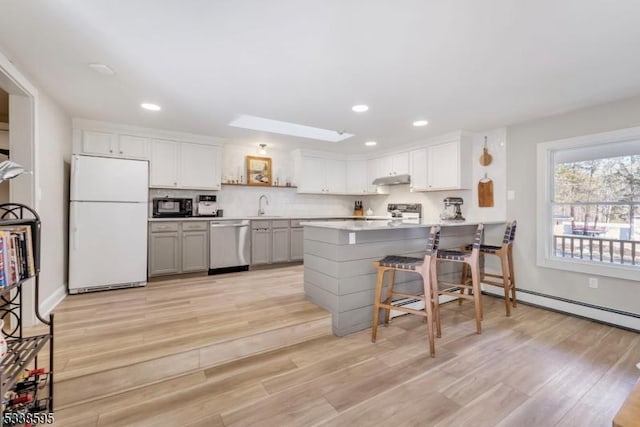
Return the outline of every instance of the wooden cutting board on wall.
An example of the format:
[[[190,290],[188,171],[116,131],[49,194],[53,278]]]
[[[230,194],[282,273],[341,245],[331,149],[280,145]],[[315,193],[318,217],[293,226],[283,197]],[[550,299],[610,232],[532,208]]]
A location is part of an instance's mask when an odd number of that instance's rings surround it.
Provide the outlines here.
[[[493,181],[485,176],[485,177],[480,180],[478,184],[478,197],[479,207],[493,207],[494,205],[493,185]]]

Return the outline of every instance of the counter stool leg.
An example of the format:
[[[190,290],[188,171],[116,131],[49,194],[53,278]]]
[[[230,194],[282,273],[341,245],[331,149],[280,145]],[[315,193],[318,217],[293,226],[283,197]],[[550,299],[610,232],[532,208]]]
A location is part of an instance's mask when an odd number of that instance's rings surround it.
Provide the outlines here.
[[[441,336],[441,322],[439,306],[438,281],[436,267],[437,262],[433,262],[433,263],[430,269],[431,284],[432,290],[432,302],[434,309],[434,317],[436,328],[436,335],[439,339]],[[425,300],[425,304],[427,303]]]
[[[508,254],[509,280],[511,288],[512,299],[512,303],[513,307],[517,307],[516,294],[516,284],[513,263],[512,247],[509,245]]]
[[[480,287],[479,278],[479,271],[477,263],[475,265],[471,265],[472,285],[473,286],[475,313],[476,324],[476,328],[477,334],[481,334],[481,321],[483,317],[482,308]]]
[[[389,269],[389,278],[387,286],[387,297],[385,301],[385,304],[391,305],[392,301],[393,289],[395,282],[395,277],[396,269]],[[390,318],[390,314],[391,308],[385,308],[385,312],[384,321],[385,326],[388,326]]]
[[[435,357],[435,352],[434,321],[434,307],[432,304],[432,287],[430,281],[430,272],[424,273],[424,271],[421,271],[421,275],[422,277],[425,301],[425,306],[427,329],[430,353],[431,357]]]
[[[378,324],[379,320],[380,300],[381,299],[383,279],[384,279],[385,268],[378,266],[377,269],[377,279],[375,292],[373,312],[372,327],[372,336],[371,340],[375,343],[377,335]]]
[[[502,274],[504,293],[506,314],[507,318],[511,316],[510,286],[511,284],[510,277],[510,273],[507,259],[506,254],[501,253],[499,256],[501,263]]]

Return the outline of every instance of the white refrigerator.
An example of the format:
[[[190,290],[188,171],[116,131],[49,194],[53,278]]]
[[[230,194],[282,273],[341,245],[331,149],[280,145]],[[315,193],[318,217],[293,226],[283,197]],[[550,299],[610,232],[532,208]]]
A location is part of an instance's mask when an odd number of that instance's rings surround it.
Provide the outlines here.
[[[149,173],[147,161],[73,155],[71,168],[69,242],[69,290],[71,294],[146,285],[147,277],[147,231],[148,209],[148,185]]]

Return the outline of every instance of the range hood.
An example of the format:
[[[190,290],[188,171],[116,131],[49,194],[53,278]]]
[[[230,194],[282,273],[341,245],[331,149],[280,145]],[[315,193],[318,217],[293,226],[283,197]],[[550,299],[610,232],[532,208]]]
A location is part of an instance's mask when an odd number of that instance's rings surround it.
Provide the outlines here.
[[[372,183],[374,185],[389,185],[404,184],[408,184],[411,182],[409,174],[399,174],[401,175],[386,176],[375,179]]]

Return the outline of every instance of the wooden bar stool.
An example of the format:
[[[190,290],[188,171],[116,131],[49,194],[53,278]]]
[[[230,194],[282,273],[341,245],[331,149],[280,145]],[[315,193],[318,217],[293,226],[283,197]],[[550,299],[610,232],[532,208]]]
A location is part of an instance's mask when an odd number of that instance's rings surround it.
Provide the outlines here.
[[[501,246],[487,245],[481,244],[479,249],[481,254],[497,255],[500,259],[501,269],[501,274],[486,273],[482,267],[480,274],[480,282],[495,286],[502,287],[504,290],[506,316],[511,316],[511,304],[514,308],[517,306],[516,299],[516,289],[512,250],[515,237],[517,222],[515,220],[507,224]],[[501,281],[487,280],[486,277],[502,279]],[[465,249],[471,250],[472,245],[468,245]],[[462,274],[466,277],[466,272]]]
[[[450,262],[463,263],[462,283],[456,283],[444,281],[439,281],[436,298],[440,295],[446,295],[461,299],[468,299],[474,301],[476,328],[476,333],[481,334],[482,306],[480,287],[479,266],[479,250],[482,241],[484,225],[479,223],[476,230],[473,243],[471,246],[471,251],[440,249],[437,254],[437,262]],[[467,277],[467,269],[472,273],[470,282]],[[441,289],[439,285],[445,285],[446,288]],[[464,291],[465,289],[470,290],[467,295]]]
[[[424,317],[427,324],[429,346],[431,357],[435,355],[434,320],[438,337],[441,336],[439,309],[437,298],[437,291],[436,256],[438,249],[440,230],[440,226],[432,226],[430,231],[427,243],[426,253],[424,258],[391,255],[373,263],[377,270],[377,278],[374,303],[372,326],[372,342],[376,341],[380,310],[385,310],[384,320],[385,326],[389,323],[391,309],[418,315]],[[414,295],[394,291],[395,271],[403,271],[417,273],[421,275],[423,283],[423,295]],[[399,297],[423,300],[425,304],[425,311],[417,310],[401,306],[392,305],[393,297]],[[381,301],[384,278],[386,272],[390,273],[387,287],[386,298]]]

